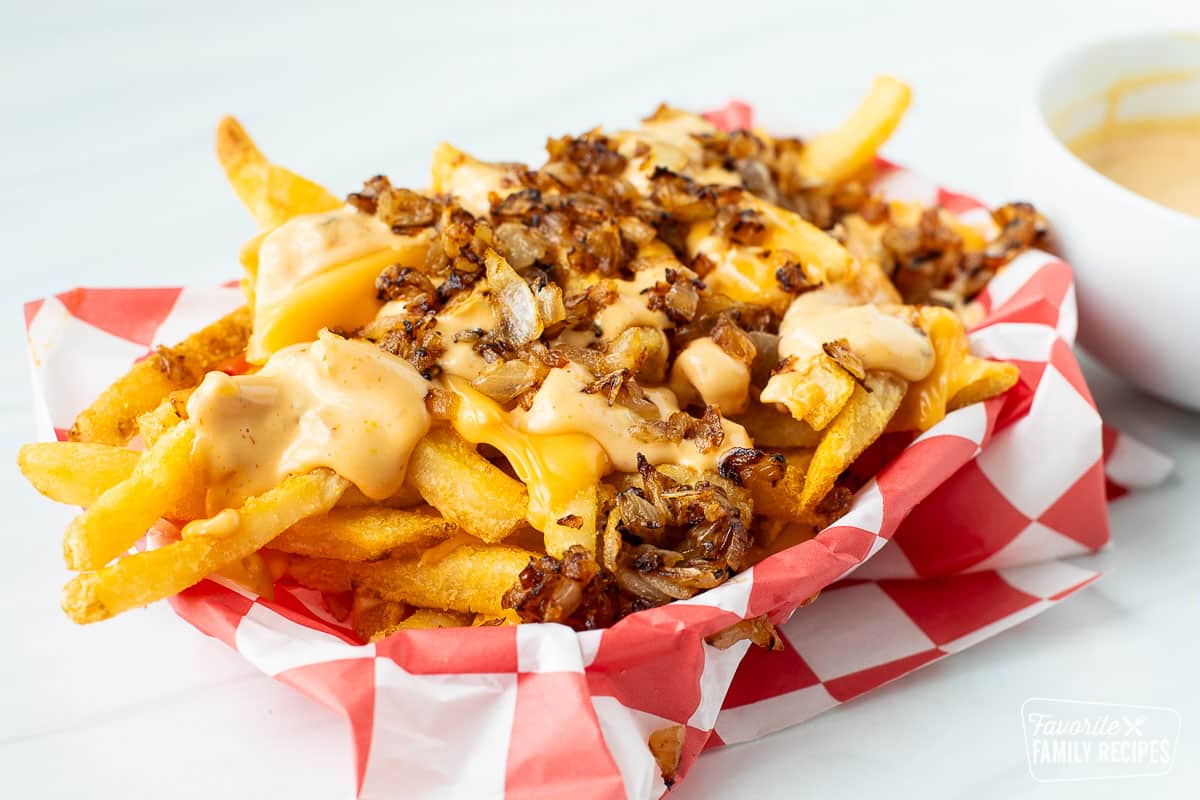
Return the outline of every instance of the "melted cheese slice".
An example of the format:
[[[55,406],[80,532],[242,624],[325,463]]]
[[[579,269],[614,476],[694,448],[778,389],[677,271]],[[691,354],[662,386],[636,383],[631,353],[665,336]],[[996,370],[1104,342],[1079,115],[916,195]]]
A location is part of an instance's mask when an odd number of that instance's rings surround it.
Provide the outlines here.
[[[761,245],[739,245],[713,233],[714,224],[711,220],[697,223],[690,228],[687,238],[687,250],[691,259],[701,254],[716,266],[703,278],[709,287],[740,302],[768,305],[778,310],[784,309],[793,298],[778,285],[775,267],[768,257],[771,252],[786,250],[801,262],[809,279],[814,283],[839,281],[847,276],[852,266],[850,254],[838,241],[794,213],[745,193],[740,206],[757,211],[767,228]]]
[[[916,321],[927,334],[935,353],[933,369],[922,379],[911,385],[889,427],[893,431],[926,430],[940,421],[948,411],[997,395],[1014,385],[1019,377],[1019,371],[1013,364],[985,360],[972,355],[963,325],[952,310],[934,306],[922,306],[916,312]]]
[[[737,173],[715,166],[705,167],[703,163],[703,148],[695,136],[716,134],[718,129],[701,116],[673,109],[661,109],[637,130],[619,132],[613,135],[619,153],[629,160],[622,177],[642,193],[650,192],[650,178],[658,167],[663,167],[702,183],[735,186],[740,185],[740,178]]]
[[[531,433],[518,428],[500,405],[471,387],[467,380],[449,374],[443,381],[457,398],[451,424],[464,439],[475,444],[485,443],[500,450],[529,491],[528,520],[532,526],[544,532],[551,530],[577,505],[580,496],[594,491],[595,484],[610,470],[610,464],[604,450],[593,437],[579,433]]]
[[[374,319],[381,305],[375,293],[375,280],[383,269],[396,263],[419,267],[424,261],[432,233],[426,232],[416,236],[395,235],[379,220],[349,208],[333,212],[300,216],[286,222],[263,239],[257,255],[255,289],[256,300],[253,330],[247,349],[247,360],[260,365],[273,353],[289,345],[313,340],[321,328],[356,328]]]
[[[752,447],[751,438],[742,426],[728,420],[721,420],[725,436],[721,446],[701,453],[691,441],[642,440],[631,434],[629,429],[645,421],[630,409],[619,404],[609,405],[602,393],[589,394],[583,390],[592,380],[590,374],[577,363],[567,367],[552,369],[535,395],[528,411],[512,413],[515,423],[524,430],[541,434],[584,434],[598,442],[615,469],[622,472],[636,472],[639,452],[653,465],[674,464],[702,471],[715,471],[720,453],[732,447]],[[680,410],[676,395],[667,387],[650,387],[643,390],[647,398],[654,403],[663,419]]]
[[[596,313],[590,330],[566,330],[558,337],[558,341],[584,347],[601,339],[611,341],[631,327],[651,327],[662,331],[675,326],[664,311],[650,309],[646,292],[658,283],[667,281],[667,269],[679,270],[694,278],[694,273],[682,266],[664,242],[655,240],[639,249],[638,258],[648,265],[635,272],[632,279],[607,279],[616,292],[616,300]],[[585,276],[592,284],[603,279]]]
[[[344,339],[323,330],[316,342],[295,345],[275,353],[259,372],[236,376],[211,371],[187,400],[188,417],[196,432],[193,455],[208,477],[210,509],[240,505],[243,500],[279,485],[286,476],[326,466],[353,483],[368,497],[380,501],[401,489],[411,451],[429,428],[431,422],[423,400],[430,386],[408,362],[389,354],[366,342]]]

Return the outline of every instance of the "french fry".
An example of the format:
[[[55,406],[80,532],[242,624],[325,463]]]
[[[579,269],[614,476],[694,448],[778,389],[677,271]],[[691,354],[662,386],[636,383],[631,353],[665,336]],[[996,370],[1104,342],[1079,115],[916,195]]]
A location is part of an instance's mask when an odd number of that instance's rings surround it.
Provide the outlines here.
[[[418,608],[410,615],[399,623],[395,628],[400,629],[420,629],[470,626],[473,620],[472,616],[460,612],[446,611],[432,609]]]
[[[749,482],[755,513],[770,519],[801,523],[821,528],[826,520],[801,501],[806,478],[815,450],[794,449],[782,452],[786,463],[783,477],[773,485],[765,481],[759,480]]]
[[[383,506],[389,508],[403,509],[423,505],[425,501],[415,487],[407,481],[396,494],[379,502],[368,497],[352,484],[343,495],[338,503],[338,507]]]
[[[827,355],[819,354],[793,369],[773,375],[760,395],[762,403],[779,403],[786,407],[795,419],[807,424],[816,431],[824,430],[842,410],[854,393],[856,385],[852,376]]]
[[[596,485],[594,485],[578,493],[573,500],[561,509],[556,509],[551,522],[545,526],[544,537],[546,552],[554,557],[561,557],[572,545],[580,545],[592,553],[596,552],[598,502]]]
[[[807,141],[800,155],[798,167],[803,174],[822,184],[835,184],[856,175],[869,165],[880,147],[891,135],[899,123],[910,102],[912,92],[906,84],[891,76],[877,76],[858,107],[837,129],[815,137]]]
[[[870,392],[857,385],[851,398],[830,426],[812,456],[800,495],[800,505],[806,508],[814,508],[833,487],[839,475],[873,442],[881,435],[900,405],[908,383],[886,372],[867,372],[866,384]]]
[[[1019,369],[1011,363],[972,358],[965,366],[973,373],[967,376],[963,385],[952,397],[947,406],[947,411],[953,411],[968,405],[984,401],[1004,393],[1018,382],[1020,376]]]
[[[97,571],[76,576],[64,589],[63,608],[70,618],[81,624],[99,621],[179,592],[226,565],[250,556],[284,530],[306,517],[325,512],[335,504],[348,482],[330,470],[320,469],[307,474],[290,476],[279,486],[249,500],[238,510],[227,509],[211,519],[193,522],[184,527],[181,540],[156,549],[127,556]]]
[[[190,425],[179,425],[156,442],[154,447],[144,453],[130,476],[106,491],[70,523],[64,537],[64,555],[68,568],[76,570],[97,569],[130,548],[154,522],[194,493],[191,459],[194,432]]]
[[[18,465],[23,475],[38,492],[57,502],[71,505],[86,506],[93,504],[108,490],[132,475],[142,455],[136,451],[106,444],[61,442],[44,442],[24,445],[18,453]]]
[[[261,553],[255,552],[239,560],[231,562],[214,571],[215,575],[226,579],[246,589],[254,594],[269,600],[274,599],[274,580],[267,564]]]
[[[160,347],[155,354],[133,366],[127,373],[112,384],[86,409],[80,413],[69,432],[69,438],[73,441],[123,445],[136,433],[136,421],[140,414],[153,410],[170,391],[192,387],[199,383],[204,374],[244,352],[248,338],[251,318],[248,307],[241,307],[192,335],[173,347]]]
[[[323,591],[365,590],[382,598],[434,609],[502,615],[501,597],[514,584],[518,575],[535,555],[532,551],[501,545],[463,545],[434,562],[424,563],[419,559],[391,559],[373,562],[341,562],[328,559],[292,558],[288,575],[303,586]]]
[[[815,537],[825,525],[818,525],[802,522],[796,522],[780,519],[761,519],[756,519],[755,542],[748,554],[745,563],[746,567],[752,566],[762,560],[778,552]]]
[[[219,122],[216,134],[216,150],[218,160],[235,192],[262,229],[271,229],[298,215],[334,210],[342,206],[342,201],[317,184],[269,162],[238,121],[232,117],[225,117]]]
[[[926,430],[941,420],[948,411],[1001,394],[1013,386],[1019,378],[1019,370],[1010,363],[985,360],[972,355],[963,325],[955,313],[949,309],[935,306],[921,306],[917,312],[915,321],[928,335],[935,354],[934,367],[928,376],[912,384],[888,428],[893,431]]]
[[[449,427],[434,427],[415,448],[409,462],[409,480],[425,500],[446,518],[485,542],[498,542],[524,524],[528,506],[528,495],[524,486],[482,457],[460,436]]]
[[[402,620],[409,614],[410,610],[406,603],[380,599],[363,592],[355,592],[350,617],[352,627],[359,638],[367,642],[374,642],[385,637],[395,630]]]
[[[165,433],[186,418],[186,406],[187,400],[191,393],[192,389],[184,389],[169,393],[153,410],[140,415],[137,419],[137,429],[145,446],[149,448]]]
[[[367,561],[390,555],[412,556],[455,533],[459,526],[443,518],[437,511],[428,508],[405,510],[377,507],[334,508],[326,515],[307,518],[284,532],[269,544],[272,549],[293,554],[350,561]]]
[[[780,448],[815,447],[820,441],[821,433],[807,423],[797,419],[773,405],[755,401],[751,401],[744,412],[730,418],[745,427],[757,446],[767,448]]]

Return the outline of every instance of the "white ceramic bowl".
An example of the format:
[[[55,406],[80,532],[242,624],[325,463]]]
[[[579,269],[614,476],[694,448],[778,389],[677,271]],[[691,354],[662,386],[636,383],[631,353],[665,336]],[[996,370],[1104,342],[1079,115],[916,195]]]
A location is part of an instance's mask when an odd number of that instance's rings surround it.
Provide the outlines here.
[[[1185,80],[1149,84],[1125,94],[1116,114],[1123,119],[1200,114],[1200,33],[1155,33],[1097,42],[1069,54],[1044,74],[1025,120],[1015,188],[1018,195],[1033,202],[1050,219],[1054,246],[1075,269],[1080,315],[1079,339],[1086,351],[1149,392],[1200,411],[1200,219],[1159,205],[1118,185],[1077,158],[1063,143],[1098,126],[1106,114],[1106,90],[1124,79],[1158,73],[1185,73]]]

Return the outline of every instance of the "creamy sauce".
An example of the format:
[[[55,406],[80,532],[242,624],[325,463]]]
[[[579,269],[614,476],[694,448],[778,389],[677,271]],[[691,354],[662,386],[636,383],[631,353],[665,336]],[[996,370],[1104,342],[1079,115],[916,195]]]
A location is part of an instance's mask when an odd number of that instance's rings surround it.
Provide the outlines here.
[[[471,341],[454,342],[455,336],[460,333],[476,329],[490,330],[496,326],[496,319],[483,288],[475,288],[471,293],[455,300],[438,314],[436,328],[442,334],[445,351],[439,362],[446,373],[471,379],[477,377],[487,366],[487,362],[475,350]]]
[[[1069,148],[1087,164],[1119,184],[1157,203],[1193,216],[1200,217],[1200,115],[1196,116],[1126,120],[1110,119],[1094,130],[1070,142]]]
[[[558,341],[581,346],[586,346],[601,339],[612,340],[631,327],[652,327],[662,331],[674,326],[665,312],[650,309],[645,291],[660,282],[666,282],[666,270],[670,268],[680,270],[684,269],[672,255],[669,259],[660,257],[653,249],[650,256],[655,263],[635,273],[631,280],[608,280],[609,284],[616,290],[617,296],[614,302],[599,311],[594,318],[594,326],[584,330],[569,330],[558,336]],[[658,246],[670,253],[666,245],[656,241],[642,251]]]
[[[799,295],[790,305],[780,326],[779,351],[781,358],[794,357],[803,361],[821,354],[825,343],[844,339],[866,368],[891,372],[909,381],[919,380],[929,374],[934,365],[934,351],[927,335],[911,322],[911,309],[902,306],[890,307],[873,304],[853,305],[851,296],[834,286]]]
[[[716,405],[724,415],[735,415],[744,411],[748,403],[751,373],[747,365],[729,355],[710,337],[702,337],[691,342],[678,354],[672,368],[671,383],[681,398],[688,389],[704,403]]]
[[[394,357],[365,342],[346,340],[324,331],[316,342],[291,346],[275,353],[258,373],[236,376],[211,371],[189,398],[186,410],[196,430],[195,456],[210,483],[210,508],[229,507],[280,484],[285,476],[328,467],[357,486],[367,496],[378,501],[394,494],[402,486],[410,453],[431,424],[424,401],[429,385],[407,361]]]
[[[557,520],[571,511],[580,495],[591,490],[599,479],[612,468],[600,443],[588,435],[576,432],[556,433],[534,433],[520,429],[513,417],[496,403],[471,387],[464,379],[452,375],[445,378],[445,384],[457,397],[452,423],[457,432],[472,444],[486,443],[501,451],[529,491],[528,520],[533,527],[544,532],[557,525]]]
[[[629,160],[622,178],[630,182],[639,192],[649,192],[651,175],[660,166],[692,178],[700,182],[724,185],[740,185],[740,177],[734,172],[717,167],[703,167],[703,148],[695,135],[716,133],[716,127],[702,117],[684,112],[671,110],[654,119],[644,122],[639,130],[618,132],[614,137],[618,151]]]
[[[586,370],[577,364],[564,368],[552,370],[538,390],[528,411],[513,412],[514,425],[527,432],[542,434],[586,434],[599,443],[614,468],[622,472],[636,472],[638,452],[643,454],[651,464],[676,464],[699,470],[715,470],[720,453],[732,447],[752,447],[752,441],[743,426],[723,419],[725,438],[721,445],[706,453],[699,452],[692,442],[642,441],[630,433],[630,428],[642,422],[642,418],[629,409],[618,404],[610,406],[602,394],[587,394],[582,389],[592,381]],[[663,386],[644,389],[647,398],[656,405],[663,418],[680,409],[675,394]]]
[[[503,198],[521,188],[519,182],[513,179],[513,169],[511,165],[490,163],[478,160],[446,143],[441,143],[435,153],[433,175],[435,190],[455,196],[461,206],[476,216],[486,215],[490,210],[490,194],[494,193]]]
[[[272,231],[263,240],[258,251],[258,273],[255,287],[257,302],[263,305],[272,305],[278,302],[294,287],[307,278],[359,257],[390,248],[398,249],[407,241],[407,237],[396,236],[378,218],[361,213],[350,207],[336,211],[295,217]]]
[[[851,256],[841,243],[792,212],[745,193],[738,207],[757,211],[766,228],[760,245],[735,244],[725,237],[716,235],[712,221],[704,221],[694,224],[688,232],[687,248],[690,258],[702,255],[715,266],[703,278],[710,288],[740,301],[769,305],[781,311],[792,298],[780,288],[776,279],[776,266],[768,257],[774,251],[787,251],[805,267],[807,277],[814,283],[843,280],[852,268]]]

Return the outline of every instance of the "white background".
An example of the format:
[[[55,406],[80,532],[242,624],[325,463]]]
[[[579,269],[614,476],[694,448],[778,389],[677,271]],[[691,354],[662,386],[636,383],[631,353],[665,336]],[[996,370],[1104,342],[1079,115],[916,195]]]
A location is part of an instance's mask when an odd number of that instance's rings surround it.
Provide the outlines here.
[[[0,272],[4,294],[0,346],[0,765],[0,793],[7,797],[196,798],[340,798],[350,794],[349,745],[339,718],[254,671],[223,645],[201,637],[161,606],[89,628],[76,628],[58,612],[58,587],[65,579],[58,541],[67,512],[45,503],[20,481],[11,457],[33,432],[18,303],[77,285],[211,284],[236,275],[236,248],[253,227],[224,184],[211,153],[213,124],[222,113],[235,112],[275,159],[344,193],[380,170],[401,184],[424,184],[430,150],[443,137],[485,158],[536,158],[545,135],[634,121],[662,100],[701,109],[738,95],[757,104],[767,124],[819,130],[847,112],[876,71],[892,71],[913,83],[917,101],[887,155],[991,201],[1006,200],[1018,117],[1040,67],[1070,44],[1100,35],[1183,24],[1200,29],[1200,7],[1192,0],[1116,4],[1039,2],[715,4],[605,3],[369,4],[133,3],[17,3],[0,2]],[[1177,458],[1177,477],[1163,489],[1122,500],[1113,509],[1115,549],[1089,561],[1111,572],[1102,582],[1042,617],[788,732],[705,756],[675,796],[1001,798],[1195,797],[1200,789],[1200,724],[1197,493],[1200,488],[1200,419],[1146,399],[1092,368],[1088,371],[1107,418]],[[1019,708],[1030,695],[1175,707],[1183,714],[1181,751],[1171,776],[1120,782],[1046,785],[1033,784],[1024,762]]]

